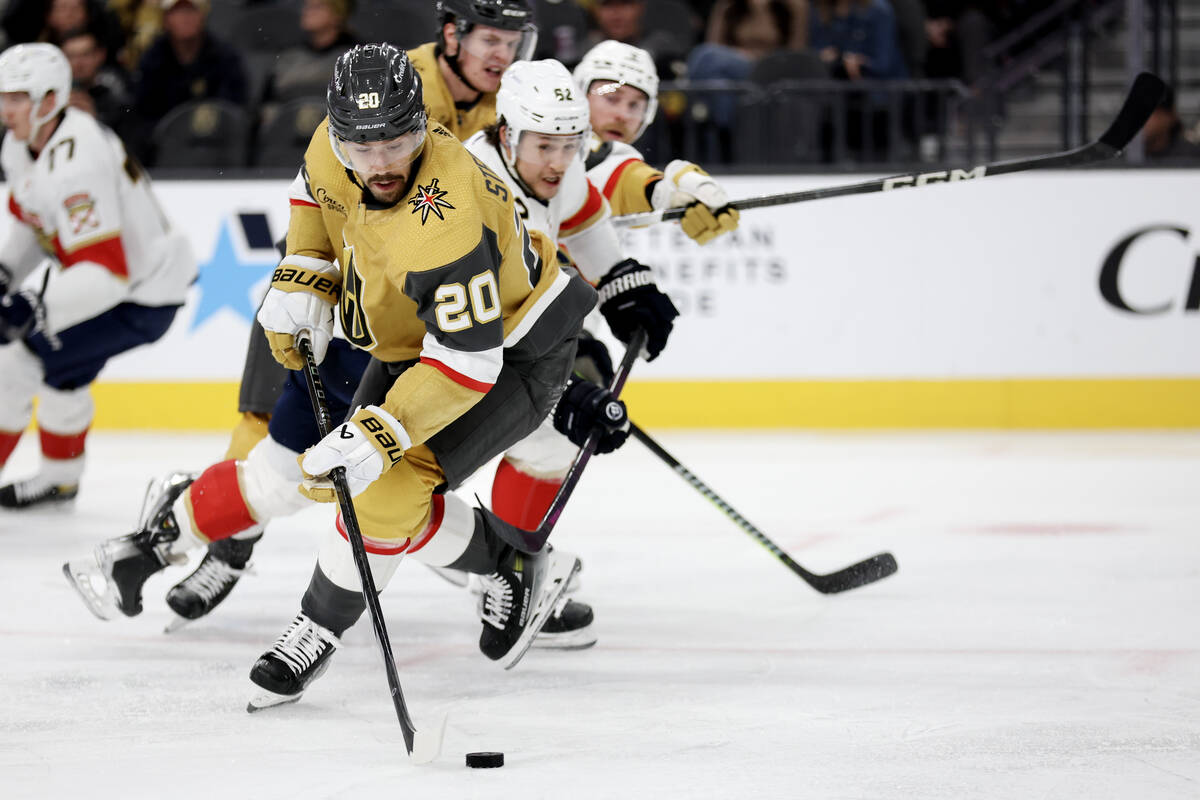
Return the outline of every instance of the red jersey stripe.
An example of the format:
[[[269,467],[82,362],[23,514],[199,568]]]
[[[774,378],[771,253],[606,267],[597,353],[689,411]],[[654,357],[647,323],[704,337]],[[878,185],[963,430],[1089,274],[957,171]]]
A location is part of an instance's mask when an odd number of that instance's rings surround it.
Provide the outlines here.
[[[603,200],[595,186],[589,180],[587,199],[580,210],[561,224],[560,231],[566,232],[586,221],[600,210],[603,204]]]
[[[435,359],[426,357],[422,357],[419,362],[428,365],[438,370],[456,383],[470,389],[483,393],[488,392],[494,384],[481,382],[456,371],[447,365]]]

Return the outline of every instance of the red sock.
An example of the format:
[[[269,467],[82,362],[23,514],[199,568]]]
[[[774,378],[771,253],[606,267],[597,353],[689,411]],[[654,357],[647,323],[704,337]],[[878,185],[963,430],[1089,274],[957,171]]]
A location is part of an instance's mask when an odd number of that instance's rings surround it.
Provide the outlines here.
[[[536,529],[549,509],[558,490],[562,483],[562,479],[548,480],[539,479],[520,471],[507,460],[501,460],[493,482],[492,495],[492,511],[503,520],[526,530]]]
[[[22,434],[21,432],[0,431],[0,467],[4,466],[13,451],[17,445]]]
[[[185,501],[194,524],[194,532],[210,542],[226,539],[253,526],[257,523],[241,492],[238,475],[238,461],[228,460],[210,466],[188,487]]]
[[[39,429],[41,449],[43,456],[49,459],[64,460],[74,459],[84,454],[85,442],[88,430],[73,434],[59,434],[43,429]]]

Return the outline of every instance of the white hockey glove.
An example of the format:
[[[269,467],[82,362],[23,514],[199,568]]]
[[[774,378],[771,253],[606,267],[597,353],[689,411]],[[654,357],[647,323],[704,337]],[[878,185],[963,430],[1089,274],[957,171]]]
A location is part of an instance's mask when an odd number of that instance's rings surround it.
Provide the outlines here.
[[[666,166],[663,179],[653,188],[651,200],[655,209],[685,207],[686,211],[680,221],[681,227],[688,236],[700,244],[705,244],[714,238],[737,228],[740,216],[738,210],[729,205],[728,195],[711,176],[694,163],[682,160],[674,160]]]
[[[328,474],[339,466],[345,469],[348,486],[352,496],[358,496],[383,474],[401,460],[405,450],[412,446],[411,439],[399,421],[381,407],[369,405],[356,411],[349,421],[337,427],[300,457],[300,466],[306,477],[300,489],[301,493],[318,502],[336,502],[336,493]]]
[[[341,293],[340,276],[337,264],[320,259],[293,255],[285,258],[273,273],[271,285],[256,318],[265,330],[272,354],[278,362],[288,369],[297,370],[305,366],[304,358],[296,347],[296,337],[305,332],[311,343],[314,358],[318,364],[323,360],[333,333],[333,310]]]

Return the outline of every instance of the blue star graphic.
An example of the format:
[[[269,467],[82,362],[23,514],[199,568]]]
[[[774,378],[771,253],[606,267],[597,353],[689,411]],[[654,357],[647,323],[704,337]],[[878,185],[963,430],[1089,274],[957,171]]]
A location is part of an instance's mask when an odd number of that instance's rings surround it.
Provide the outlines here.
[[[248,322],[252,320],[257,310],[252,303],[250,290],[277,262],[274,256],[261,261],[245,262],[240,261],[232,240],[229,221],[225,219],[222,223],[217,243],[210,260],[199,265],[198,285],[201,291],[200,303],[192,323],[193,330],[221,309],[228,307]]]

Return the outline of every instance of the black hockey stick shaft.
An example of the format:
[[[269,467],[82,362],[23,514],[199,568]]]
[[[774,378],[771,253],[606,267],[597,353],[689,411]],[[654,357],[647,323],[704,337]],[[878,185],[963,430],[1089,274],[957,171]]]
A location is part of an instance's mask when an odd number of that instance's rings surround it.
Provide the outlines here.
[[[817,591],[826,594],[837,593],[869,584],[894,574],[899,569],[893,554],[881,553],[832,573],[822,575],[814,573],[801,566],[759,529],[751,523],[667,451],[647,433],[631,421],[630,426],[631,434],[720,510],[780,561]]]
[[[416,731],[405,701],[376,588],[345,474],[344,468],[338,466],[329,473],[335,488],[344,525],[362,585],[363,596],[382,656],[394,706],[408,753],[412,755]],[[319,431],[323,437],[329,434],[334,425],[330,415],[322,381],[308,339],[300,338],[296,344],[305,359],[304,373],[311,404],[315,413]]]
[[[487,510],[482,511],[495,533],[508,544],[524,552],[535,553],[542,549],[561,515],[600,439],[602,432],[598,427],[591,431],[572,463],[540,525],[536,530],[528,531],[500,520],[495,514]],[[638,329],[631,338],[623,358],[615,371],[609,389],[614,397],[618,397],[624,386],[635,361],[645,346],[648,337],[644,330]]]
[[[852,184],[764,196],[733,201],[729,204],[739,211],[853,195],[919,187],[1033,170],[1074,167],[1109,159],[1119,155],[1144,125],[1162,97],[1165,85],[1161,79],[1151,73],[1145,72],[1138,75],[1114,121],[1098,140],[1071,150],[1039,156],[976,165],[970,168],[916,172]],[[613,217],[614,224],[624,227],[647,225],[681,218],[687,207]]]

